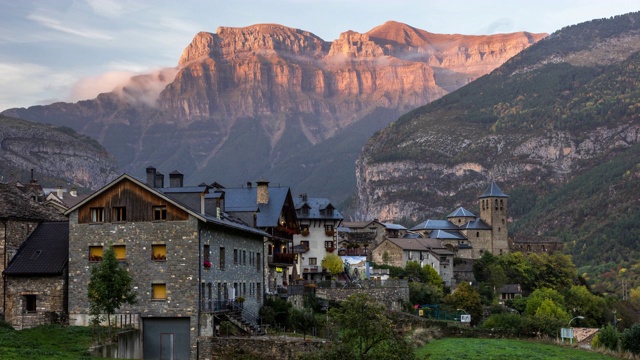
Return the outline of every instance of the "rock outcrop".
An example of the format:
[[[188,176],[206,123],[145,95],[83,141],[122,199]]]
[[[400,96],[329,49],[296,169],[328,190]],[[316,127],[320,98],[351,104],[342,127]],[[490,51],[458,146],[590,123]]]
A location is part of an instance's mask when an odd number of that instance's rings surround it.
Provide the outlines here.
[[[176,76],[160,94],[154,107],[147,106],[148,101],[132,101],[131,97],[139,93],[149,95],[153,91],[126,91],[126,87],[117,92],[100,95],[97,99],[73,104],[60,104],[5,111],[9,115],[71,127],[98,140],[116,157],[122,169],[136,174],[149,164],[168,171],[177,168],[197,181],[214,176],[228,183],[239,183],[265,176],[273,180],[300,183],[307,174],[291,174],[304,168],[326,166],[324,158],[339,159],[339,172],[353,172],[354,152],[345,153],[335,146],[320,161],[289,164],[291,154],[298,154],[335,137],[354,124],[364,121],[358,128],[367,137],[402,113],[432,101],[492,70],[508,59],[542,38],[547,34],[516,33],[485,36],[437,35],[396,22],[388,22],[364,34],[348,31],[330,43],[309,32],[274,24],[262,24],[242,28],[220,27],[215,33],[199,32],[181,55]],[[325,179],[316,184],[308,183],[306,191],[336,196],[323,190]],[[346,182],[344,187],[355,191],[355,184]],[[343,139],[358,142],[354,147],[360,147],[365,141]],[[337,170],[333,164],[322,172]],[[384,118],[380,118],[380,108],[386,111]],[[221,168],[227,169],[224,174],[218,175]],[[137,86],[149,82],[136,81]]]

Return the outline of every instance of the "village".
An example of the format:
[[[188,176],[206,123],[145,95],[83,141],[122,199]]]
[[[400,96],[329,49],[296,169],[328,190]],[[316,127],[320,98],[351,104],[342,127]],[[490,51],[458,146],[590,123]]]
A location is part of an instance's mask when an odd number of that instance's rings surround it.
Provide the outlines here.
[[[454,290],[459,283],[474,283],[472,263],[486,252],[498,255],[514,250],[526,252],[554,252],[561,244],[550,239],[518,241],[509,238],[507,230],[508,196],[493,182],[477,198],[480,213],[476,215],[462,207],[455,209],[444,219],[428,219],[409,229],[398,224],[370,220],[354,222],[345,221],[341,213],[328,199],[311,197],[306,194],[293,195],[289,187],[272,186],[264,179],[238,188],[227,188],[217,183],[187,186],[183,183],[184,175],[176,171],[170,172],[168,181],[154,167],[148,167],[145,180],[125,174],[91,194],[79,195],[75,189],[45,189],[32,175],[29,183],[1,184],[4,212],[0,251],[3,259],[0,312],[16,330],[57,322],[86,327],[92,323],[87,290],[92,267],[100,263],[107,248],[112,247],[117,261],[129,271],[138,302],[119,308],[114,321],[142,330],[141,347],[129,351],[134,356],[155,357],[169,341],[175,351],[193,359],[200,338],[219,336],[221,321],[231,322],[243,333],[257,335],[266,334],[258,313],[266,298],[278,297],[301,308],[303,294],[311,290],[327,301],[341,301],[355,291],[368,291],[370,283],[378,287],[369,293],[388,309],[399,310],[410,300],[406,281],[390,278],[388,270],[373,268],[372,263],[404,268],[411,261],[432,267],[441,278],[443,286]],[[344,264],[344,272],[332,273],[321,265],[328,255],[338,255]],[[516,283],[501,290],[501,298],[507,299],[523,294]]]

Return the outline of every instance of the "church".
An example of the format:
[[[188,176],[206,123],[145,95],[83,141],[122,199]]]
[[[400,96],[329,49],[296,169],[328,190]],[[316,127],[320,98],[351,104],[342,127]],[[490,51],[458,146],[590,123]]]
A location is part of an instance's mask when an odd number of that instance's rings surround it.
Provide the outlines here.
[[[509,251],[508,231],[507,232],[508,196],[502,192],[495,182],[492,182],[478,199],[480,212],[479,217],[462,207],[457,209],[447,216],[447,220],[427,220],[413,227],[411,231],[420,233],[426,238],[441,240],[443,246],[455,253],[456,257],[466,259],[478,259],[484,252],[488,251],[495,255],[500,255]]]

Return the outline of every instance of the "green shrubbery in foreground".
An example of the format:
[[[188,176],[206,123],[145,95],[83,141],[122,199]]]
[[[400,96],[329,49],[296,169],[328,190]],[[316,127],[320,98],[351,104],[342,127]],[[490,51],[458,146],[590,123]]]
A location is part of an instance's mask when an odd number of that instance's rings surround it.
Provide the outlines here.
[[[8,326],[3,326],[4,323],[0,325],[0,359],[5,360],[21,360],[25,359],[34,360],[44,359],[65,360],[91,359],[88,352],[91,341],[91,328],[87,327],[74,327],[55,325],[49,325],[41,326],[36,328],[17,331]]]

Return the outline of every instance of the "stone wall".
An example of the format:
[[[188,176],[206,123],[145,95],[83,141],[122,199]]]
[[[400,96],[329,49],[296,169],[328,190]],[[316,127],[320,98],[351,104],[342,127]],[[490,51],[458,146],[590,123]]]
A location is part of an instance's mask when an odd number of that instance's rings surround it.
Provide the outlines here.
[[[402,263],[403,259],[403,252],[401,248],[389,241],[384,241],[379,245],[373,249],[371,256],[373,261],[377,264],[385,264],[383,260],[383,256],[385,251],[389,254],[389,260],[386,264],[392,266],[403,267]]]
[[[245,358],[265,360],[291,360],[298,359],[304,354],[324,348],[328,342],[324,340],[305,341],[301,338],[279,337],[266,336],[262,337],[202,337],[198,338],[198,360],[209,360],[220,359],[220,360]]]
[[[5,316],[5,320],[10,323],[15,329],[20,330],[54,322],[64,321],[66,312],[66,300],[65,275],[54,277],[25,277],[7,276],[6,281],[7,299]],[[25,295],[35,295],[36,299],[36,311],[27,313],[25,309]]]
[[[407,280],[387,280],[383,286],[379,286],[364,288],[342,288],[338,287],[330,288],[319,288],[315,291],[317,296],[326,299],[340,302],[346,300],[350,295],[358,293],[365,292],[376,301],[384,305],[389,310],[402,311],[403,305],[409,301],[409,290]]]
[[[0,224],[0,274],[3,272],[11,259],[16,253],[21,244],[22,244],[35,229],[39,223],[39,221],[27,220],[12,220],[4,219]],[[5,295],[4,282],[0,280],[0,313],[5,313],[5,303],[4,305]]]

